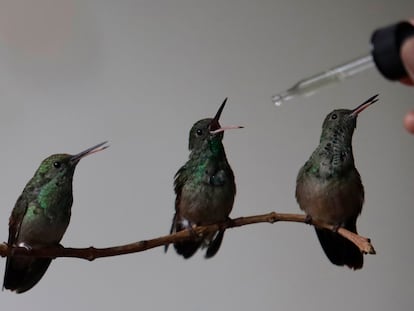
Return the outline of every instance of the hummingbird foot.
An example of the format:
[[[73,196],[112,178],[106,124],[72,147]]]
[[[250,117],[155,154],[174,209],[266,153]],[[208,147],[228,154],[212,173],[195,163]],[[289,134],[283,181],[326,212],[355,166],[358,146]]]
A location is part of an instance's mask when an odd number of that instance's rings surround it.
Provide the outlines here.
[[[181,222],[182,228],[184,229],[188,229],[192,238],[202,238],[202,235],[197,233],[197,232],[195,229],[197,228],[197,224],[190,221],[186,219],[183,219]]]
[[[338,233],[339,228],[343,227],[343,224],[335,224],[334,226],[333,224],[332,232],[337,233]]]
[[[203,234],[201,233],[197,233],[196,229],[197,227],[198,226],[194,223],[190,223],[190,226],[188,228],[192,237],[196,239],[199,239],[203,237]]]
[[[15,253],[15,247],[19,247],[24,248],[28,251],[31,251],[33,249],[30,245],[23,242],[20,243],[16,245],[17,244],[9,244],[11,245],[7,244],[7,246],[12,248],[11,253],[12,257]]]
[[[304,222],[306,224],[311,225],[313,224],[312,219],[313,218],[309,215],[306,215]]]
[[[33,249],[32,248],[29,244],[22,242],[20,243],[16,246],[24,248],[29,251]]]

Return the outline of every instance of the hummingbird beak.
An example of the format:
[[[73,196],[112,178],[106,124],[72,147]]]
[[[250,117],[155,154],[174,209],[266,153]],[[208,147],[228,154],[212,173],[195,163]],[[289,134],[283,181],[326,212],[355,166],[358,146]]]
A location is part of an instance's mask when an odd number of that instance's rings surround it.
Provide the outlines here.
[[[228,98],[226,97],[221,105],[218,110],[215,116],[211,122],[210,125],[210,131],[212,132],[221,128],[220,123],[219,125],[219,120],[222,112],[226,103]]]
[[[71,156],[70,160],[72,163],[76,163],[80,161],[80,159],[81,159],[86,156],[106,149],[110,146],[103,146],[108,143],[107,142],[107,141],[101,143],[87,149],[75,155]]]
[[[350,115],[351,117],[355,117],[361,112],[374,103],[378,101],[378,94],[376,94],[357,107],[353,110],[352,111]]]
[[[224,131],[230,129],[234,129],[243,128],[243,126],[224,126],[222,127],[219,123],[219,119],[226,103],[228,98],[226,97],[221,105],[218,110],[215,116],[211,122],[210,125],[210,133],[212,134],[216,134]]]

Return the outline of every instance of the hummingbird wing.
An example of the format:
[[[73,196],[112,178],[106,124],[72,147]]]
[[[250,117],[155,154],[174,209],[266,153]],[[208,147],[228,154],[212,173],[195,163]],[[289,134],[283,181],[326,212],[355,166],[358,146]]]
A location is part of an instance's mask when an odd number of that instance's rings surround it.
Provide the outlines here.
[[[187,165],[184,165],[177,171],[174,177],[174,191],[176,195],[175,204],[176,213],[181,199],[181,195],[183,187],[187,181],[189,177],[186,173],[187,169]],[[176,217],[174,217],[174,220],[176,220]],[[171,227],[171,231],[172,233],[172,229]]]
[[[213,257],[218,251],[221,245],[224,235],[224,230],[221,230],[217,232],[208,246],[205,256],[206,259]]]
[[[28,204],[26,197],[22,193],[19,197],[12,211],[12,213],[9,219],[9,227],[8,246],[15,246],[22,221],[27,210]],[[10,277],[11,265],[11,257],[7,257],[4,277],[3,284],[3,288],[9,289],[11,287],[10,283],[12,278]]]
[[[7,257],[3,285],[3,289],[5,288],[20,293],[24,292],[32,288],[42,277],[46,271],[51,261],[49,258],[36,259],[23,257],[19,258]],[[9,229],[8,246],[14,246],[18,240],[21,225],[28,209],[29,205],[33,204],[38,205],[37,201],[29,200],[27,196],[21,195],[18,199],[12,212],[9,222]]]
[[[175,204],[175,209],[176,211],[173,218],[172,225],[170,230],[170,234],[186,229],[190,228],[191,230],[191,225],[189,221],[184,220],[181,218],[179,209],[183,187],[189,179],[189,175],[187,174],[188,168],[187,164],[180,168],[177,172],[174,177],[174,190],[176,195]],[[186,259],[191,257],[198,249],[202,245],[202,240],[197,239],[174,243],[174,247],[177,253],[181,255]],[[168,250],[168,244],[165,248],[165,252]]]
[[[12,211],[12,213],[9,219],[9,231],[8,244],[9,246],[13,246],[17,239],[20,229],[20,227],[22,223],[28,207],[28,202],[26,197],[22,195],[20,195]]]

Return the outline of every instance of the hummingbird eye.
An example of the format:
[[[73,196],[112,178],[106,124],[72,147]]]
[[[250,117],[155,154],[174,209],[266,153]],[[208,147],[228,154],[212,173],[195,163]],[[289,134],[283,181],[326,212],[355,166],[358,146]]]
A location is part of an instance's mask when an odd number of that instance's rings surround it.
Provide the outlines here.
[[[337,114],[333,114],[331,117],[331,119],[335,120],[336,118],[337,120]]]
[[[61,162],[57,161],[53,163],[53,166],[56,168],[60,168],[61,166]]]
[[[196,132],[197,136],[201,136],[203,133],[204,132],[200,129],[197,129]]]

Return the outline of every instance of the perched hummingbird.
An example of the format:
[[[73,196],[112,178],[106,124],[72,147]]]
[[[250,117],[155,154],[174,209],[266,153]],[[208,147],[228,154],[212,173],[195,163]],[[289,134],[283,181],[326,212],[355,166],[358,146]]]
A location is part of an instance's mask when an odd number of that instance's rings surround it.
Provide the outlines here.
[[[58,246],[69,224],[73,199],[72,192],[72,183],[75,167],[83,157],[108,148],[104,145],[108,142],[103,142],[75,155],[61,154],[54,154],[43,160],[33,177],[27,184],[16,203],[9,220],[9,232],[8,245],[28,248],[53,247]],[[32,288],[43,276],[51,262],[51,258],[7,257],[3,287],[18,293],[22,293]]]
[[[171,229],[171,233],[190,228],[194,225],[207,225],[226,221],[232,209],[236,190],[233,172],[227,160],[224,148],[222,143],[223,133],[226,129],[243,128],[239,126],[220,126],[219,119],[228,98],[226,98],[214,117],[200,120],[191,127],[189,138],[189,148],[190,152],[189,159],[175,174],[174,189],[176,194],[175,207],[175,212]],[[185,258],[189,258],[201,247],[207,247],[205,257],[210,258],[216,254],[222,242],[224,231],[218,231],[208,236],[199,237],[183,242],[178,242],[174,244],[176,251]],[[167,251],[168,245],[164,249]]]
[[[369,106],[377,101],[378,94],[370,98],[353,110],[343,109],[334,110],[327,115],[323,123],[319,145],[305,164],[300,170],[297,177],[296,198],[301,208],[307,215],[308,220],[317,220],[333,225],[337,228],[343,227],[357,234],[356,221],[361,212],[364,199],[364,190],[359,173],[355,167],[352,149],[352,138],[358,114]],[[325,253],[333,264],[341,266],[345,265],[352,269],[360,269],[363,265],[363,256],[359,249],[353,243],[332,231],[324,229],[315,228],[318,238]]]

